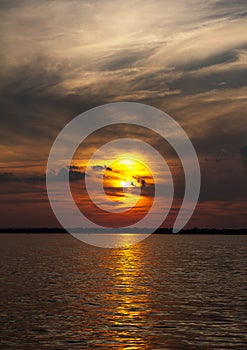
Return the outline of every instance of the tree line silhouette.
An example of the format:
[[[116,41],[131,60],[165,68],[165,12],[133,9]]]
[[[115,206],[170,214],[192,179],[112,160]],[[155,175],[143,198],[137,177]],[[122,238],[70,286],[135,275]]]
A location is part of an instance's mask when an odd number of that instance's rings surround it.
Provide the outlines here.
[[[31,227],[27,228],[19,227],[20,228],[12,227],[6,227],[4,228],[0,228],[0,234],[7,233],[23,233],[30,234],[49,233],[58,234],[65,233],[69,233],[66,229],[58,227]],[[240,228],[236,229],[232,228],[223,229],[215,228],[199,228],[196,227],[188,229],[183,229],[176,234],[222,234],[226,235],[231,234],[247,234],[247,228]],[[70,232],[81,233],[139,233],[144,233],[148,229],[130,228],[125,229],[107,228],[74,228],[69,230]],[[173,234],[172,228],[159,228],[154,231],[154,234]]]

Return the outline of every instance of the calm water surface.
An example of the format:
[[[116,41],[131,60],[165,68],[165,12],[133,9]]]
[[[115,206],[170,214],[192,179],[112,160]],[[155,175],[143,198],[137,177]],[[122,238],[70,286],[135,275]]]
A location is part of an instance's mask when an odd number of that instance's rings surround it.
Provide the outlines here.
[[[39,349],[169,349],[223,349],[234,349],[238,350],[247,348],[246,328],[246,294],[247,258],[247,236],[236,236],[154,235],[142,242],[130,248],[109,250],[89,246],[66,234],[48,235],[13,234],[0,236],[0,349]]]

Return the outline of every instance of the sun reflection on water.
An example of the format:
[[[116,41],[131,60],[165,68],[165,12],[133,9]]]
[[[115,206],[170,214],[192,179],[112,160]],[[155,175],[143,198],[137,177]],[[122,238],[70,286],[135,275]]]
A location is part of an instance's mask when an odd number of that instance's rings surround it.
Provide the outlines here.
[[[143,272],[142,265],[143,253],[140,248],[140,244],[113,252],[113,264],[110,266],[103,266],[110,269],[112,278],[112,289],[105,294],[106,303],[112,307],[114,311],[108,321],[109,323],[108,328],[109,336],[119,345],[118,349],[148,349],[148,340],[147,336],[148,320],[148,316],[151,310],[149,300],[148,275]]]

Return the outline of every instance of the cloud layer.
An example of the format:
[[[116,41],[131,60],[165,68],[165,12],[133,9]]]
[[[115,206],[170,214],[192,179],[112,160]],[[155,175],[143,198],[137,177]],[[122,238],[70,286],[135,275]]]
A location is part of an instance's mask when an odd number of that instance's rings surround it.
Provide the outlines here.
[[[211,0],[206,2],[201,0],[176,0],[172,2],[158,0],[118,1],[69,1],[61,0],[23,1],[7,0],[0,3],[0,14],[2,38],[0,42],[1,54],[1,109],[0,150],[1,154],[0,169],[2,173],[0,181],[5,184],[16,181],[21,177],[29,178],[30,192],[25,184],[27,196],[32,200],[34,186],[41,186],[33,179],[43,179],[46,161],[52,143],[58,132],[76,115],[88,109],[104,103],[120,101],[132,101],[150,104],[163,110],[179,121],[191,138],[198,153],[202,169],[203,183],[201,203],[226,203],[246,200],[246,174],[243,163],[246,167],[245,151],[247,126],[246,111],[247,40],[246,35],[247,23],[246,0]],[[178,197],[182,196],[183,179],[176,156],[162,144],[162,152],[167,154],[170,164],[175,164],[174,169],[178,190]],[[114,131],[107,129],[85,145],[84,156],[99,142],[106,142]],[[153,144],[159,144],[154,135],[135,130],[123,130],[130,136],[141,136]],[[221,216],[215,224],[225,226]],[[3,198],[6,211],[6,192]]]

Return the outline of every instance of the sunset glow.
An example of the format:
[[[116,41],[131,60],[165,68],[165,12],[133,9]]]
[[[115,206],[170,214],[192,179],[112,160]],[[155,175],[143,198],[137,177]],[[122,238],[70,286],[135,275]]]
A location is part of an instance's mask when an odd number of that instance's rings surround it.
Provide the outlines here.
[[[247,0],[0,0],[1,54],[0,85],[0,241],[0,350],[44,349],[75,350],[87,349],[116,350],[240,350],[247,349],[246,331],[247,221]]]
[[[2,117],[0,150],[1,154],[0,166],[2,226],[53,226],[58,224],[49,205],[45,185],[45,173],[47,158],[54,139],[66,124],[80,113],[104,104],[124,101],[145,103],[169,114],[184,128],[193,143],[199,158],[203,180],[200,198],[196,211],[190,221],[189,227],[246,227],[246,173],[247,167],[246,70],[247,56],[246,43],[246,4],[242,1],[175,1],[171,3],[159,1],[114,2],[62,1],[19,1],[8,0],[1,5],[1,31],[3,39],[1,43],[1,95]],[[184,175],[181,163],[173,149],[149,130],[123,124],[100,129],[87,138],[72,162],[73,170],[68,163],[63,169],[57,169],[55,177],[62,184],[64,172],[70,171],[73,194],[83,202],[83,179],[87,162],[91,155],[106,142],[121,137],[140,139],[154,146],[166,160],[171,170],[176,190],[175,206],[166,225],[171,226],[183,199]],[[142,189],[141,199],[146,203],[152,183],[147,169],[154,169],[161,183],[166,183],[166,176],[162,177],[159,164],[153,164],[153,159],[132,150],[117,150],[113,156],[120,173],[105,171],[104,186],[108,197],[118,203],[129,190],[136,197],[135,191]],[[108,157],[106,153],[96,165],[104,167]],[[143,188],[134,176],[144,179],[147,185]],[[83,207],[89,206],[86,199]],[[142,168],[144,163],[148,168]]]
[[[105,176],[105,186],[116,187],[121,187],[124,189],[131,189],[141,187],[145,187],[147,179],[151,179],[152,175],[149,169],[141,162],[137,160],[131,159],[119,159],[112,163],[109,168],[110,169]]]

